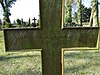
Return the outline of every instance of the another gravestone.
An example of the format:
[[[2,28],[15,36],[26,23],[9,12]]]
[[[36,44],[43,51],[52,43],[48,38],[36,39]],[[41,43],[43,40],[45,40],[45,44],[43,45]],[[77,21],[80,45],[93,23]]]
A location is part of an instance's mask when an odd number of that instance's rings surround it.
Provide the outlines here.
[[[34,22],[32,24],[33,27],[36,27],[37,23],[36,25],[36,20],[37,20],[34,16],[34,19],[32,19]]]

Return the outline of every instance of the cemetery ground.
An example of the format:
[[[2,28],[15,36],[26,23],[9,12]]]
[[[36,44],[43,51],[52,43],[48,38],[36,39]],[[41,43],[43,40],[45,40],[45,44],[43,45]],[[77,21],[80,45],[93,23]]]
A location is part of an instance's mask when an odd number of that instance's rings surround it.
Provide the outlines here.
[[[21,52],[5,52],[4,50],[4,46],[3,33],[4,32],[0,31],[0,75],[42,75],[41,59],[41,54],[39,51],[35,52],[37,51]],[[100,51],[98,50],[94,51],[68,51],[64,52],[64,75],[100,75]]]

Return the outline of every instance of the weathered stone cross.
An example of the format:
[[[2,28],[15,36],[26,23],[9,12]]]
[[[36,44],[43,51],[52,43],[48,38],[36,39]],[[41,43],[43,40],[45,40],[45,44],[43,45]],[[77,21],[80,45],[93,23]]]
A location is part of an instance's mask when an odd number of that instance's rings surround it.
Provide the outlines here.
[[[31,20],[35,21],[32,23],[34,28],[35,26],[36,28],[37,23],[36,25],[36,20],[38,20],[34,17],[35,18]]]
[[[61,0],[40,0],[40,5],[42,9],[41,12],[41,28],[39,29],[26,29],[28,28],[20,29],[4,29],[5,43],[6,52],[7,51],[11,51],[15,50],[16,51],[26,49],[42,49],[42,67],[43,75],[62,75],[62,69],[61,56],[61,52],[62,48],[75,47],[95,47],[97,40],[96,41],[97,35],[98,34],[97,31],[99,29],[95,28],[73,28],[61,29],[61,13],[62,15],[61,8]],[[94,38],[95,40],[93,40]]]
[[[33,23],[36,24],[36,20],[37,20],[34,16],[34,19],[31,19],[35,22]]]
[[[5,38],[6,46],[6,50],[9,51],[14,50],[18,51],[16,50],[31,49],[42,49],[42,61],[43,75],[60,75],[62,74],[61,59],[61,48],[65,47],[67,46],[67,42],[66,37],[67,39],[67,34],[65,35],[62,34],[64,33],[55,33],[55,29],[52,26],[48,28],[47,26],[42,29],[8,29],[4,30],[5,35],[6,39]],[[9,33],[11,32],[15,33],[8,36],[7,35],[7,34],[11,34]]]
[[[48,28],[45,24],[44,28],[40,29],[6,29],[4,30],[5,38],[5,43],[6,51],[11,51],[15,50],[16,51],[26,49],[42,49],[42,67],[43,75],[62,75],[62,71],[61,54],[61,50],[62,48],[73,47],[82,46],[86,47],[88,46],[93,47],[91,46],[95,47],[96,43],[97,40],[91,40],[93,39],[97,39],[97,30],[99,29],[95,28],[91,29],[87,28],[88,29],[82,28],[84,29],[79,28],[78,30],[78,28],[70,29],[70,28],[66,30],[63,30],[59,28],[54,27],[50,25],[49,26]],[[92,34],[89,33],[94,33]],[[86,36],[83,36],[84,35]]]

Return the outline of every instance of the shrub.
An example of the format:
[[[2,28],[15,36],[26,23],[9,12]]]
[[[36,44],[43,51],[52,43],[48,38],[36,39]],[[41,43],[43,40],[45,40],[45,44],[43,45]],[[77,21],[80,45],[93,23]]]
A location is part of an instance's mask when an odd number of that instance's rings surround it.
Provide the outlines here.
[[[5,26],[5,28],[11,28],[12,26],[12,24],[11,23],[7,23]]]

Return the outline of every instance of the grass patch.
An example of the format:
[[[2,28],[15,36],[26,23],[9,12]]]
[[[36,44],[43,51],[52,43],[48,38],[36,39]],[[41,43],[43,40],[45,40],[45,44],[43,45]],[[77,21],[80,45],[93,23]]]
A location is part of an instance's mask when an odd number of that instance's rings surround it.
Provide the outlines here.
[[[11,53],[0,54],[0,74],[3,75],[42,75],[41,66],[41,59],[40,61],[41,57],[39,52],[33,52],[35,51],[31,52],[13,52],[15,53],[11,52]]]
[[[100,75],[100,51],[99,50],[97,51],[66,51],[64,57],[65,58],[64,61],[64,69],[65,75]]]

